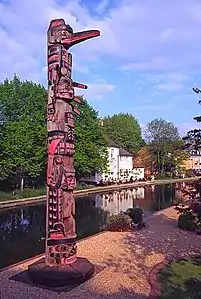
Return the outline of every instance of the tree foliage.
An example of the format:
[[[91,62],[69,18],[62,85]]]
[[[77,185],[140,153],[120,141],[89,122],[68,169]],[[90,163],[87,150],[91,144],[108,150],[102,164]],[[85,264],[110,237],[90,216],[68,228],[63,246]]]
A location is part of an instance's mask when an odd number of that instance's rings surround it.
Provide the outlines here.
[[[32,82],[26,81],[23,82],[15,75],[12,81],[6,80],[0,84],[0,108],[2,120],[1,122],[0,133],[1,138],[0,141],[0,179],[14,180],[18,181],[27,176],[34,178],[44,174],[44,163],[46,155],[46,136],[47,136],[45,123],[46,97],[47,93],[44,87],[38,84]]]
[[[188,131],[185,137],[183,137],[184,144],[186,149],[191,150],[196,150],[201,147],[201,129],[196,129]]]
[[[46,112],[47,92],[43,86],[27,81],[22,82],[16,75],[12,80],[6,80],[0,84],[0,176],[0,181],[11,182],[15,185],[19,185],[21,181],[25,179],[25,183],[31,180],[35,186],[40,178],[41,183],[45,183],[47,155],[47,145]],[[99,122],[98,114],[84,99],[84,103],[80,108],[82,115],[76,118],[76,148],[75,161],[76,175],[79,176],[86,173],[91,173],[97,170],[102,170],[107,163],[106,141],[105,136],[100,127]]]
[[[160,118],[161,119],[155,119],[148,123],[146,127],[146,130],[145,135],[148,141],[151,142],[159,142],[172,141],[176,141],[180,139],[178,129],[172,122],[168,122]]]
[[[185,137],[183,137],[184,142],[185,144],[185,148],[188,150],[196,150],[200,148],[201,146],[201,129],[195,129],[188,131]],[[201,116],[196,116],[198,117],[194,117],[194,120],[198,121],[196,122],[201,122]],[[199,94],[201,91],[199,88],[193,88],[193,91]],[[201,104],[201,100],[199,100],[198,104]]]
[[[144,144],[142,137],[141,129],[139,124],[137,120],[132,114],[125,113],[121,113],[119,114],[115,114],[112,116],[105,117],[103,120],[103,128],[107,138],[112,140],[120,146],[125,149],[131,153],[136,153]]]
[[[139,150],[136,155],[134,159],[134,166],[137,167],[143,167],[147,170],[151,172],[153,171],[156,163],[155,162],[155,158],[154,156],[150,154],[149,146],[145,146]]]
[[[76,144],[75,163],[76,174],[79,178],[83,175],[101,171],[106,167],[108,155],[107,150],[107,144],[105,136],[102,128],[99,123],[98,112],[97,112],[81,97],[83,104],[78,108],[81,112],[81,116],[76,116],[76,130],[75,128],[76,136]]]
[[[145,135],[149,143],[149,151],[152,156],[156,162],[156,167],[159,174],[163,174],[166,171],[170,171],[181,168],[183,161],[187,159],[188,155],[183,149],[184,144],[179,135],[178,129],[174,125],[173,123],[166,121],[162,119],[155,119],[147,124]]]

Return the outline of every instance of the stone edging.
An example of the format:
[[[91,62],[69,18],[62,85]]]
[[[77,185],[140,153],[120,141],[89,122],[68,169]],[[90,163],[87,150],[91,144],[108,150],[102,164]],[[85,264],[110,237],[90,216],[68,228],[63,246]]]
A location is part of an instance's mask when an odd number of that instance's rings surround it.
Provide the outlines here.
[[[174,184],[174,183],[195,181],[201,179],[201,175],[200,177],[185,178],[177,179],[154,180],[152,181],[141,181],[130,184],[112,185],[108,186],[96,187],[88,189],[76,190],[74,193],[76,197],[83,196],[88,196],[93,194],[109,192],[138,187],[144,187],[153,185],[170,184]],[[4,200],[6,201],[0,201],[0,209],[6,209],[15,207],[23,205],[41,203],[45,201],[46,197],[46,195],[42,195],[42,196],[27,198],[8,200],[10,201]]]
[[[151,289],[151,291],[148,297],[146,298],[151,299],[156,299],[161,294],[160,289],[160,285],[158,281],[158,275],[159,271],[167,265],[169,261],[165,260],[155,265],[149,273],[149,282]]]
[[[161,270],[165,267],[173,262],[179,262],[177,261],[187,260],[195,257],[199,255],[200,257],[200,254],[195,254],[197,253],[190,255],[187,257],[177,256],[173,257],[169,257],[164,260],[165,261],[160,262],[154,266],[151,270],[148,275],[149,275],[148,279],[150,287],[151,287],[151,291],[147,298],[148,299],[156,299],[161,295],[160,284],[158,281],[158,275]]]

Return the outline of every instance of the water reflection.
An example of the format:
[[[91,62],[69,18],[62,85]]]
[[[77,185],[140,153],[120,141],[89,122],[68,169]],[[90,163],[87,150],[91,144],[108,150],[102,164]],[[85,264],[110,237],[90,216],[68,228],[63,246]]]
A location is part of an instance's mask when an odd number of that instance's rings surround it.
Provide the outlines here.
[[[100,232],[104,227],[109,214],[117,214],[121,211],[125,211],[129,208],[133,208],[136,204],[144,209],[145,214],[165,208],[177,202],[181,201],[182,197],[181,189],[181,185],[176,185],[153,186],[141,187],[118,191],[110,192],[82,197],[76,198],[76,214],[77,236],[78,239]],[[45,220],[45,204],[38,204],[40,205],[35,205],[12,209],[4,210],[0,210],[0,238],[1,242],[0,251],[0,268],[38,254],[44,252]]]
[[[42,240],[41,240],[44,235],[44,225],[45,205],[37,205],[35,206],[25,207],[17,209],[10,210],[0,212],[0,238],[1,242],[0,251],[0,268],[13,263],[17,261],[22,260],[34,255],[41,253],[44,249],[44,245]]]

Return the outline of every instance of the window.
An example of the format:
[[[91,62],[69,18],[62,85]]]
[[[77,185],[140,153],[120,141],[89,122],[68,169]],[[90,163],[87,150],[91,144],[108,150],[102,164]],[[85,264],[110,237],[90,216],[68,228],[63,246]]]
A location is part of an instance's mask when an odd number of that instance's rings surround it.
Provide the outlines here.
[[[111,158],[113,158],[114,154],[114,149],[111,149]]]

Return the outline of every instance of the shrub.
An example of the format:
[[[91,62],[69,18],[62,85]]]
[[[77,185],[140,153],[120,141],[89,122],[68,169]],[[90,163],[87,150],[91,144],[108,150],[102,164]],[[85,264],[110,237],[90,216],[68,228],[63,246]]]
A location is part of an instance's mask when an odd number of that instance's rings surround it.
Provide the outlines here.
[[[189,177],[194,177],[195,175],[195,171],[192,169],[188,169],[190,170],[186,170],[186,176]]]
[[[187,189],[182,190],[183,195],[188,196],[189,200],[187,204],[183,204],[178,205],[175,207],[176,211],[180,214],[178,221],[178,226],[183,229],[186,229],[191,231],[195,231],[200,234],[201,232],[201,181],[200,179],[197,181],[193,182],[189,184]]]
[[[142,223],[143,219],[143,210],[141,208],[137,208],[138,207],[134,208],[129,208],[126,212],[126,213],[132,220],[134,224],[137,224]]]
[[[107,221],[107,230],[112,231],[126,231],[130,229],[131,229],[131,218],[127,215],[123,213],[121,213],[117,215],[110,215]]]
[[[192,231],[196,231],[195,230],[197,227],[197,220],[195,215],[191,212],[188,211],[183,213],[179,216],[178,221],[178,227],[181,229]]]

